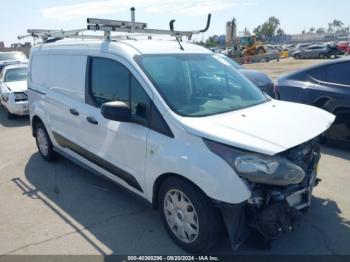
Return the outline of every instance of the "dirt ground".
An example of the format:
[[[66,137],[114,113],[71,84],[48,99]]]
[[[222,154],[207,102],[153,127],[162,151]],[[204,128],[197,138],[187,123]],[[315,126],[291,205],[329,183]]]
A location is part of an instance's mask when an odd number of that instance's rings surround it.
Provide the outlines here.
[[[269,75],[274,80],[283,75],[299,70],[306,68],[310,66],[322,63],[329,61],[329,59],[307,59],[297,60],[293,58],[288,58],[286,59],[282,59],[279,61],[275,61],[257,63],[249,64],[245,64],[244,67],[248,69],[253,69],[262,71]]]

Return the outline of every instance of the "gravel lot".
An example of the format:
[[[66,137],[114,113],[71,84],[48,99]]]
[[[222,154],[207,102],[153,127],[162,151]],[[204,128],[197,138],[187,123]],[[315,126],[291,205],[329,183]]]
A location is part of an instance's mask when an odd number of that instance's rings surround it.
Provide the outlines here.
[[[185,254],[170,239],[163,228],[157,211],[153,211],[150,206],[126,191],[101,177],[96,176],[81,168],[68,160],[61,158],[55,163],[44,162],[37,152],[27,118],[18,118],[10,121],[6,120],[4,112],[0,110],[0,255],[9,254],[160,254]],[[350,152],[324,146],[318,176],[323,180],[314,192],[313,205],[305,216],[300,227],[293,232],[272,243],[271,250],[257,250],[244,245],[237,254],[350,254]],[[273,76],[315,63],[315,60],[296,61],[287,59],[276,62],[248,65],[249,68],[262,68]],[[216,254],[233,254],[224,235],[222,240],[212,252]]]
[[[286,59],[282,59],[279,61],[274,60],[269,62],[270,63],[260,63],[248,64],[244,65],[244,67],[250,69],[254,69],[262,71],[269,75],[272,79],[276,79],[281,76],[297,70],[303,69],[309,66],[310,66],[326,62],[331,60],[327,59],[307,59],[297,60],[293,58],[288,58]]]

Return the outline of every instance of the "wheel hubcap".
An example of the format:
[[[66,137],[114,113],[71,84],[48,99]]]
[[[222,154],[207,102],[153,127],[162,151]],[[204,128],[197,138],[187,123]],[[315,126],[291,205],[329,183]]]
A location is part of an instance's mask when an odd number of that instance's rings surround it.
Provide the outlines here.
[[[190,243],[194,242],[197,238],[199,233],[199,226],[197,214],[193,205],[189,198],[185,194],[179,190],[174,189],[167,192],[164,201],[164,211],[167,222],[171,230],[178,239],[186,243]]]
[[[48,154],[48,143],[46,135],[43,129],[41,128],[40,127],[37,131],[37,141],[40,152],[45,156]]]

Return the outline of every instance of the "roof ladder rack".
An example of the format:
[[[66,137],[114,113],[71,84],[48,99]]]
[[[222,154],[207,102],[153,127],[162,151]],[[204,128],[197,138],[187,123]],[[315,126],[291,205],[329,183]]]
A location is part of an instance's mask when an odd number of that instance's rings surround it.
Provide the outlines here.
[[[147,28],[147,23],[141,22],[135,22],[135,8],[131,7],[131,21],[109,20],[105,19],[91,18],[87,19],[87,29],[81,29],[65,31],[59,30],[31,29],[27,30],[28,35],[18,36],[18,40],[23,38],[32,37],[35,39],[42,39],[43,43],[51,42],[66,38],[98,39],[112,40],[129,37],[124,33],[134,36],[142,34],[143,35],[167,35],[174,36],[179,41],[184,36],[191,40],[193,35],[205,32],[209,29],[211,18],[211,14],[208,14],[207,23],[205,28],[201,30],[183,31],[178,31],[174,29],[175,20],[171,20],[169,24],[169,30],[159,29],[153,29]],[[87,31],[100,31],[104,32],[104,36],[92,35],[83,35]],[[118,32],[125,34],[123,35],[112,36],[111,32]]]
[[[174,30],[174,24],[175,20],[171,20],[169,24],[170,30],[158,29],[151,29],[147,28],[147,23],[139,22],[135,22],[135,8],[131,8],[131,21],[106,20],[104,19],[88,18],[87,21],[88,24],[87,29],[93,31],[104,31],[106,39],[109,39],[111,35],[111,32],[119,32],[133,34],[138,33],[152,35],[169,35],[177,37],[187,36],[190,40],[193,35],[198,34],[205,32],[209,29],[211,18],[211,14],[208,14],[207,23],[205,28],[201,30],[187,31],[178,31]]]

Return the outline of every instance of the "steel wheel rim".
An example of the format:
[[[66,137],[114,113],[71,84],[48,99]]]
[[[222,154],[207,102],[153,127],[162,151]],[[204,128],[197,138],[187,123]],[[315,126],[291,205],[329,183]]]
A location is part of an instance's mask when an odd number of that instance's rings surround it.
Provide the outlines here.
[[[41,128],[40,127],[37,131],[37,141],[40,152],[45,156],[48,154],[48,143],[46,135],[43,129]]]
[[[192,203],[188,197],[181,191],[176,189],[172,189],[167,192],[164,199],[164,212],[167,223],[169,227],[172,232],[177,238],[183,242],[187,243],[191,243],[195,241],[198,237],[199,233],[199,226],[198,217],[195,209]]]

